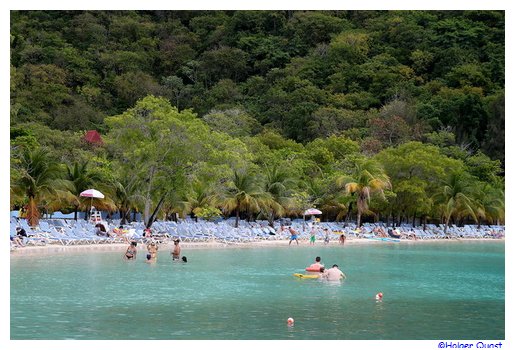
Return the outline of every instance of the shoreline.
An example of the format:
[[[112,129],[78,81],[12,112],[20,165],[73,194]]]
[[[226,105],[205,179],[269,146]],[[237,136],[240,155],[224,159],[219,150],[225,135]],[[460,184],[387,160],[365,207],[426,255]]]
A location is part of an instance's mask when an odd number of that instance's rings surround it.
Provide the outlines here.
[[[71,254],[79,252],[83,253],[88,251],[103,252],[122,252],[126,249],[128,245],[124,243],[114,243],[112,244],[89,244],[65,246],[55,244],[42,246],[33,246],[18,248],[11,252],[11,257],[20,256],[48,255],[63,254]],[[465,238],[414,240],[402,240],[399,242],[387,242],[362,238],[356,239],[347,239],[344,246],[334,241],[326,245],[321,241],[312,246],[313,248],[317,247],[336,246],[344,248],[349,245],[390,244],[412,244],[464,242],[483,242],[487,241],[496,242],[505,242],[504,238],[500,239],[480,238]],[[264,240],[245,243],[235,243],[227,244],[214,241],[200,242],[181,242],[181,247],[184,249],[242,249],[269,247],[288,247],[289,240],[277,240],[271,241]],[[173,245],[172,241],[159,244],[159,247],[164,251],[172,250]],[[308,240],[300,241],[299,247],[311,247]],[[293,250],[297,244],[291,243]],[[146,245],[139,243],[140,247]]]

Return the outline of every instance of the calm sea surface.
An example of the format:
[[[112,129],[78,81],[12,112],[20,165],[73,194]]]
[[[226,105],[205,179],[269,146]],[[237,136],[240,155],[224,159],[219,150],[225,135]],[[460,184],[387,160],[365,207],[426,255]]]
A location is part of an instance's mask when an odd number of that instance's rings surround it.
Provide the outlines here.
[[[127,262],[122,259],[122,252],[86,252],[48,256],[11,256],[11,339],[304,339],[485,339],[505,339],[505,242],[486,242],[482,241],[414,244],[383,243],[371,245],[349,245],[344,247],[304,246],[203,250],[182,250],[189,260],[186,264],[171,261],[169,251],[160,251],[156,265],[145,264],[142,249],[137,261]],[[315,280],[301,280],[291,275],[311,263],[318,254],[326,266],[337,263],[348,277],[343,283],[332,284]],[[376,302],[375,295],[381,291],[384,295],[383,302]],[[296,319],[293,327],[287,327],[288,316]]]

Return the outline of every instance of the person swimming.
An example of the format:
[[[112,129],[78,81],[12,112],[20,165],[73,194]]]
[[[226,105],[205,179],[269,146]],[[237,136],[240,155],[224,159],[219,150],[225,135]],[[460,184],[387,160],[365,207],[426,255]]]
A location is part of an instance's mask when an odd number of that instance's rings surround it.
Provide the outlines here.
[[[187,263],[187,257],[185,256],[182,257],[182,262]]]
[[[136,259],[137,249],[137,242],[133,241],[132,241],[129,247],[128,247],[124,257],[128,260],[131,260]]]

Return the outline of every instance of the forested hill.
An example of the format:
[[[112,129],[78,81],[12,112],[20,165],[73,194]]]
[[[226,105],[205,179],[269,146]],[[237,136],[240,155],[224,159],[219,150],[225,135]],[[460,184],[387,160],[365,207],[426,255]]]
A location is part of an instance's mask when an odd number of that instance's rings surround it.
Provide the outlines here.
[[[237,136],[256,135],[266,128],[277,131],[284,137],[303,143],[336,134],[356,140],[364,153],[374,154],[385,148],[413,140],[436,143],[435,137],[454,134],[453,143],[471,152],[479,150],[504,163],[504,11],[11,11],[11,126],[42,124],[53,129],[77,131],[95,129],[105,133],[104,117],[122,113],[148,94],[165,97],[180,110],[191,109],[215,129]]]

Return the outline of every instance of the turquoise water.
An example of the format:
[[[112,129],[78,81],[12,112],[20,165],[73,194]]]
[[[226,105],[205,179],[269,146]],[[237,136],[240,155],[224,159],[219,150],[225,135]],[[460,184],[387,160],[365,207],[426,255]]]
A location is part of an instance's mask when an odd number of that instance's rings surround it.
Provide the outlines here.
[[[141,251],[137,261],[128,262],[121,259],[122,252],[88,252],[50,256],[11,256],[11,339],[368,339],[505,339],[505,295],[504,242],[450,242],[450,243],[353,245],[342,247],[314,246],[201,250],[182,249],[190,262],[186,264],[171,261],[169,252],[160,251],[156,265],[145,264]],[[343,283],[333,284],[316,280],[301,280],[292,276],[293,272],[301,272],[319,254],[326,266],[336,262],[348,277]],[[374,297],[379,290],[384,293],[383,302],[376,302]],[[287,317],[295,318],[294,327],[287,327]]]

